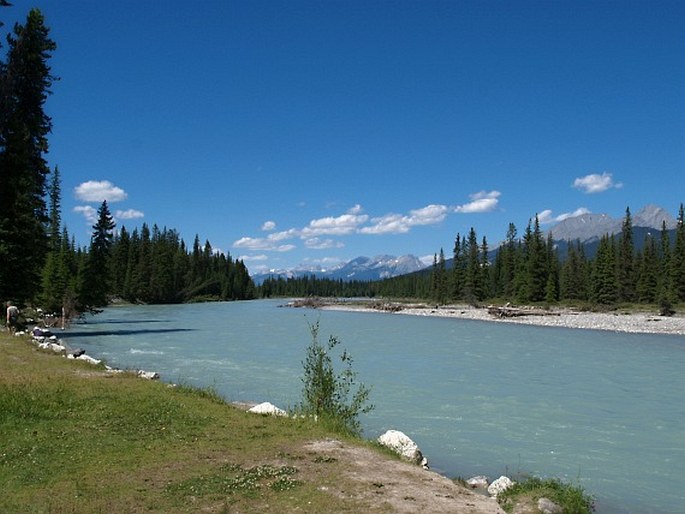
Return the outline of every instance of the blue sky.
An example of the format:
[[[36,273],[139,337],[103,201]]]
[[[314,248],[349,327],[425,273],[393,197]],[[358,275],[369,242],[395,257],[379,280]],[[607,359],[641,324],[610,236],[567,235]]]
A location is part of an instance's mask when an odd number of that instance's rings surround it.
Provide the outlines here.
[[[15,0],[12,8],[0,10],[6,24],[23,17],[33,4],[42,10],[58,48],[50,64],[59,78],[45,107],[54,124],[48,160],[62,171],[63,220],[81,244],[88,244],[92,212],[106,198],[119,224],[131,229],[145,222],[177,229],[189,244],[197,234],[220,250],[244,259],[251,272],[341,261],[380,254],[431,256],[442,247],[449,256],[455,236],[473,227],[493,245],[502,240],[511,221],[521,232],[537,212],[547,228],[559,218],[586,211],[621,216],[628,206],[634,213],[649,202],[661,205],[675,215],[685,193],[681,178],[685,169],[685,2],[653,1],[249,1],[157,1]]]

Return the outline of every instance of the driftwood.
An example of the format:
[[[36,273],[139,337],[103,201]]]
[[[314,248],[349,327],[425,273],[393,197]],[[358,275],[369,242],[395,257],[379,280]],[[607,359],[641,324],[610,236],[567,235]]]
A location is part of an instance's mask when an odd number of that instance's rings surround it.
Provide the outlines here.
[[[503,306],[491,306],[488,307],[488,313],[493,316],[501,318],[531,316],[538,316],[561,315],[557,312],[554,312],[540,308],[528,307],[519,307],[507,305]]]

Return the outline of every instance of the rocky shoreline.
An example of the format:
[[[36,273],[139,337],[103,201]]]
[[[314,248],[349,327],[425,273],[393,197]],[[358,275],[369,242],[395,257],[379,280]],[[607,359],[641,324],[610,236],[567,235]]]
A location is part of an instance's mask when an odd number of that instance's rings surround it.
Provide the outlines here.
[[[503,316],[491,308],[460,305],[430,306],[418,303],[406,304],[394,302],[369,302],[363,303],[323,301],[316,305],[308,304],[300,306],[318,308],[326,310],[339,310],[359,312],[382,312],[390,314],[443,317],[481,321],[564,328],[611,331],[616,332],[654,334],[685,335],[685,319],[682,315],[664,316],[648,312],[628,312],[624,311],[602,312],[579,311],[567,309],[535,309],[529,308],[530,312],[514,316]],[[519,312],[527,308],[520,307]]]

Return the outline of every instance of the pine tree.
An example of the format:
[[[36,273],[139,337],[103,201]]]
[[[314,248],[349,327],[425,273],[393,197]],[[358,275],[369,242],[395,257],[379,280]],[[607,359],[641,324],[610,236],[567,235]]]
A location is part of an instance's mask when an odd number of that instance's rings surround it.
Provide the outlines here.
[[[38,279],[42,271],[47,245],[45,226],[48,220],[45,200],[46,180],[50,171],[44,156],[48,149],[47,137],[52,127],[51,120],[44,111],[44,105],[54,79],[47,62],[57,45],[49,38],[49,29],[45,26],[43,16],[38,9],[31,9],[24,25],[16,24],[12,35],[8,37],[8,61],[0,70],[0,190],[0,263],[0,298],[13,298],[19,301],[30,299],[39,291],[41,284]]]
[[[551,304],[559,300],[559,285],[560,265],[558,256],[553,241],[551,231],[547,237],[547,241],[545,245],[546,253],[547,275],[547,280],[545,288],[545,301]]]
[[[500,262],[498,266],[498,284],[496,294],[507,299],[513,299],[515,295],[516,250],[517,244],[517,230],[514,224],[510,223],[507,231],[505,243],[500,249],[498,255]]]
[[[113,239],[113,232],[115,225],[106,201],[104,201],[98,210],[98,220],[94,226],[79,296],[82,308],[91,309],[107,305],[107,297],[111,290],[110,285],[109,261]]]
[[[447,277],[445,256],[442,248],[441,247],[438,257],[436,275],[436,291],[435,300],[440,304],[446,303],[447,297]]]
[[[544,300],[546,292],[548,268],[545,245],[540,228],[538,216],[536,214],[533,227],[531,230],[531,222],[529,221],[524,239],[525,288],[525,300],[535,302]]]
[[[656,243],[651,234],[646,234],[642,253],[636,261],[639,266],[638,280],[636,286],[636,294],[639,301],[645,303],[654,303],[657,298],[659,264]]]
[[[615,303],[617,299],[616,262],[615,242],[613,236],[606,235],[601,238],[597,252],[594,265],[593,282],[593,300],[597,303],[607,305]]]
[[[473,304],[482,299],[482,287],[480,267],[481,263],[479,252],[479,247],[475,229],[471,227],[466,243],[466,265],[464,287],[464,297],[467,302]]]
[[[451,286],[453,300],[460,300],[463,296],[466,264],[465,263],[465,242],[458,233],[455,239],[453,251],[453,262]]]
[[[676,301],[685,301],[685,210],[683,204],[681,203],[677,220],[677,225],[675,239],[675,243],[671,257],[671,275],[672,285]]]
[[[67,285],[68,276],[64,275],[66,270],[60,265],[61,237],[61,188],[59,171],[56,166],[50,182],[48,193],[49,203],[48,230],[48,249],[44,266],[42,272],[41,291],[39,300],[43,308],[49,312],[60,312]]]
[[[617,270],[618,300],[624,302],[632,302],[635,298],[635,289],[634,256],[634,250],[632,220],[629,208],[626,208],[626,213],[622,225],[622,232],[619,241]]]

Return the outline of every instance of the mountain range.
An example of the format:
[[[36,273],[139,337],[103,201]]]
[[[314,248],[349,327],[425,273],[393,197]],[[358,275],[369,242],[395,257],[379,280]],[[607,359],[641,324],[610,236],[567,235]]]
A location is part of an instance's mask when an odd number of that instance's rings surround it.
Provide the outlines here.
[[[295,278],[314,275],[318,278],[326,278],[334,280],[353,281],[371,281],[398,276],[418,271],[427,267],[419,258],[413,255],[406,255],[398,257],[389,255],[380,255],[372,257],[361,256],[342,264],[329,268],[307,268],[303,267],[295,269],[273,270],[269,272],[256,274],[252,276],[253,281],[258,285],[268,278]]]
[[[573,241],[578,240],[582,243],[588,243],[599,240],[603,236],[621,233],[624,218],[614,218],[606,214],[595,214],[589,213],[565,219],[550,229],[553,241]],[[677,221],[667,210],[655,205],[647,205],[636,214],[631,216],[632,226],[660,230],[664,221],[668,230],[676,229]]]

